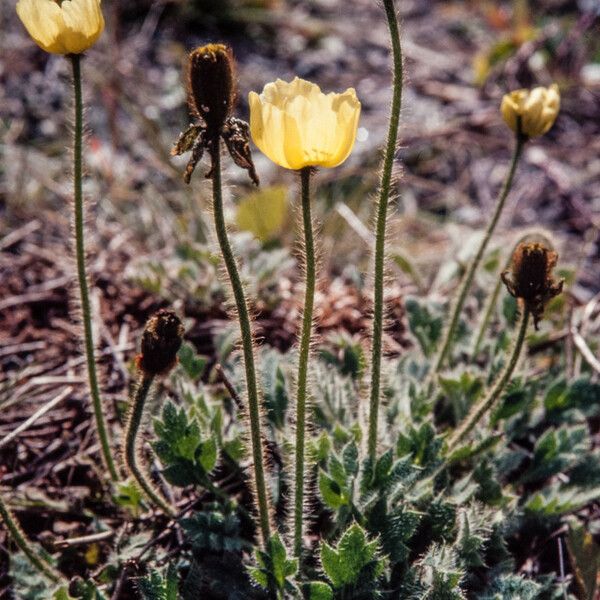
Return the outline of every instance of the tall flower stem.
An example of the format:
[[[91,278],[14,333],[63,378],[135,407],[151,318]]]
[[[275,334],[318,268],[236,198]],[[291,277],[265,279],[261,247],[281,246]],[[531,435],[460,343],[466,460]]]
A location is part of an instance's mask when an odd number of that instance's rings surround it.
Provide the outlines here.
[[[0,494],[0,516],[5,524],[15,542],[20,549],[27,557],[36,569],[42,573],[54,583],[60,582],[63,578],[48,562],[37,553],[31,544],[27,539],[11,510]]]
[[[315,255],[312,226],[310,199],[310,166],[300,170],[305,260],[305,293],[299,357],[297,385],[296,420],[295,471],[294,554],[298,558],[302,551],[303,515],[304,484],[305,468],[305,441],[307,382],[315,288]]]
[[[264,546],[270,538],[270,518],[269,503],[265,479],[263,442],[261,435],[261,423],[260,400],[256,373],[252,327],[243,287],[233,252],[228,237],[223,207],[220,157],[220,141],[217,136],[212,142],[212,149],[211,153],[212,165],[213,209],[216,233],[232,288],[237,311],[241,334],[246,380],[250,426],[250,434],[253,458],[254,475],[258,508],[259,523]]]
[[[393,0],[383,0],[384,7],[390,33],[393,61],[393,92],[387,141],[383,161],[377,210],[374,263],[374,288],[371,366],[371,379],[368,440],[368,452],[370,459],[375,460],[377,443],[378,416],[380,392],[384,298],[385,242],[387,213],[392,180],[392,171],[396,148],[402,101],[403,75],[403,63],[398,20]]]
[[[79,54],[71,54],[70,58],[72,63],[74,88],[75,112],[74,145],[74,223],[77,269],[84,334],[84,341],[89,387],[92,400],[97,432],[100,441],[103,458],[112,480],[117,482],[119,478],[112,456],[110,444],[103,411],[96,368],[95,352],[85,260],[84,227],[84,216],[82,182],[82,149],[83,127],[83,109],[81,83],[81,58]]]
[[[145,474],[138,465],[138,459],[137,436],[142,420],[145,403],[154,380],[154,375],[142,374],[141,378],[132,400],[132,404],[125,434],[125,446],[124,450],[125,462],[127,467],[144,493],[153,503],[170,516],[174,516],[176,514],[174,509],[155,489]]]
[[[444,338],[436,359],[432,374],[433,378],[440,371],[451,350],[465,300],[470,289],[476,272],[495,229],[505,204],[506,199],[512,186],[517,165],[521,155],[524,144],[527,138],[521,135],[517,135],[511,162],[509,169],[495,207],[494,213],[488,225],[484,236],[480,243],[475,256],[463,277],[457,297],[453,307],[450,321],[446,329]]]
[[[530,313],[527,308],[523,308],[516,340],[508,363],[497,381],[483,399],[475,404],[467,416],[448,441],[448,452],[452,452],[456,447],[472,430],[480,420],[488,411],[492,409],[504,388],[509,381],[518,362],[523,346],[525,340]]]

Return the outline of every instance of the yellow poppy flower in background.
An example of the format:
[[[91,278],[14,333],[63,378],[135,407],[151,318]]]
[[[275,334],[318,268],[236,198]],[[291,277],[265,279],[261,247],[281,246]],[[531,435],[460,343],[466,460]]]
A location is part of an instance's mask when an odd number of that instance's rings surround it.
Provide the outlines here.
[[[276,82],[267,84],[260,95],[255,92],[249,93],[251,135],[258,148],[275,163],[285,168],[296,170],[311,166],[334,167],[342,163],[349,156],[355,141],[361,105],[352,87],[340,94],[332,93],[324,94],[317,85],[297,77],[290,83],[278,79]]]
[[[504,119],[511,129],[517,133],[517,117],[521,116],[521,132],[529,137],[534,137],[542,135],[549,131],[556,119],[560,108],[560,93],[557,85],[553,84],[549,87],[537,87],[532,90],[523,89],[514,91],[504,96],[501,105],[501,112]]]
[[[33,40],[45,51],[57,54],[80,54],[95,44],[104,29],[105,23],[100,7],[101,0],[63,0],[60,4],[52,0],[19,0],[16,6],[17,13]]]

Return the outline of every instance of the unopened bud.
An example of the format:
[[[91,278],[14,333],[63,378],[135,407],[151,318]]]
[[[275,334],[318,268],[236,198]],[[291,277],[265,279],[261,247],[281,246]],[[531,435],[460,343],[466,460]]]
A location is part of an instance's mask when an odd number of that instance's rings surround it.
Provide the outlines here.
[[[554,84],[549,87],[537,87],[531,90],[523,89],[510,92],[503,97],[501,105],[501,112],[505,121],[515,133],[529,137],[541,136],[550,130],[557,118],[560,107],[560,94],[558,85]]]
[[[177,355],[182,343],[184,329],[180,319],[174,311],[167,309],[161,309],[148,319],[142,336],[141,353],[137,358],[137,366],[147,375],[165,375],[176,365]]]
[[[503,273],[502,278],[509,292],[516,298],[520,298],[524,301],[526,309],[532,313],[536,330],[548,301],[562,292],[564,280],[555,280],[552,272],[557,263],[558,255],[555,251],[549,249],[541,243],[534,242],[532,243],[520,243],[514,251],[512,259],[511,270]]]
[[[223,44],[209,44],[193,50],[189,56],[188,83],[191,109],[205,122],[210,137],[218,135],[221,131],[226,120],[231,114],[235,99],[234,62],[231,49]]]

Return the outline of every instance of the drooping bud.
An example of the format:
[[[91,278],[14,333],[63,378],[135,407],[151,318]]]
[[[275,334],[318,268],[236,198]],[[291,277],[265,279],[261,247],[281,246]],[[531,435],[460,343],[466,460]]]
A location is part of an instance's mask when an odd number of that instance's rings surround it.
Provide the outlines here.
[[[564,280],[557,281],[554,277],[552,271],[557,264],[558,256],[556,252],[537,242],[531,243],[520,243],[513,253],[511,269],[502,274],[502,279],[511,295],[523,299],[526,309],[530,311],[534,319],[534,323],[536,330],[548,301],[562,292]]]
[[[177,353],[181,347],[184,331],[181,321],[174,311],[167,309],[161,309],[148,319],[142,337],[141,352],[137,359],[137,365],[145,374],[153,376],[166,374],[175,366],[177,359]]]
[[[231,49],[223,44],[209,44],[193,50],[189,57],[188,78],[189,100],[191,108],[198,116],[202,118],[207,127],[209,137],[213,137],[220,133],[226,120],[231,114],[235,99],[235,87],[234,62]]]

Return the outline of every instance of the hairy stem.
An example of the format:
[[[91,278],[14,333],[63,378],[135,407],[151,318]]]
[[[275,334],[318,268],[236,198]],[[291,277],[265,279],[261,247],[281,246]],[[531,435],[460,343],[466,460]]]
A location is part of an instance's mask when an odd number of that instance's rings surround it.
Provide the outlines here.
[[[55,583],[60,582],[63,578],[46,560],[36,552],[34,548],[28,540],[12,512],[0,494],[0,516],[17,545],[30,561],[34,567]]]
[[[89,387],[92,400],[96,427],[101,446],[103,458],[112,480],[118,482],[118,475],[112,455],[100,394],[96,366],[90,303],[85,261],[84,226],[84,217],[82,183],[82,149],[83,127],[83,109],[81,83],[80,55],[73,53],[70,57],[72,64],[74,88],[75,110],[74,149],[74,222],[77,269],[84,334],[84,341]]]
[[[174,517],[176,513],[173,507],[156,491],[146,475],[142,470],[138,464],[138,459],[137,436],[141,423],[143,415],[145,403],[154,379],[154,375],[143,374],[133,397],[128,421],[125,434],[125,444],[124,453],[126,466],[133,476],[143,492],[152,502],[167,514]]]
[[[498,280],[491,295],[489,297],[485,307],[484,314],[478,332],[473,350],[473,357],[475,358],[479,352],[482,343],[497,302],[500,292],[502,284],[500,277],[498,277]]]
[[[450,321],[446,329],[444,338],[436,359],[435,365],[432,374],[432,378],[440,371],[451,350],[454,339],[459,322],[462,309],[476,272],[497,224],[505,204],[506,199],[511,189],[518,162],[526,139],[522,135],[517,135],[511,163],[495,207],[494,213],[488,225],[484,236],[480,243],[475,256],[463,277],[457,297],[453,307]]]
[[[302,551],[303,517],[304,484],[305,472],[305,443],[307,380],[313,312],[315,287],[315,258],[310,201],[310,167],[300,170],[304,242],[306,271],[305,294],[300,345],[297,385],[296,420],[295,473],[295,502],[294,525],[294,556],[299,557]]]
[[[370,458],[374,460],[376,454],[381,371],[384,293],[385,243],[387,214],[392,178],[392,171],[396,148],[402,100],[403,74],[403,64],[398,21],[393,0],[382,0],[385,11],[390,33],[393,61],[393,92],[387,141],[383,161],[378,202],[375,237],[373,318],[371,364],[371,378],[368,443],[368,453]]]
[[[467,416],[449,440],[448,443],[448,452],[454,450],[459,443],[468,435],[484,415],[492,409],[504,388],[510,379],[518,362],[523,346],[526,335],[530,314],[528,308],[523,308],[516,340],[508,363],[500,376],[489,392],[482,400],[475,404]]]
[[[218,137],[213,140],[212,157],[213,206],[215,226],[218,240],[232,288],[238,315],[242,341],[250,423],[250,431],[253,459],[254,474],[259,521],[263,544],[266,545],[270,537],[270,518],[269,503],[265,479],[263,443],[261,433],[261,427],[260,398],[258,388],[254,355],[254,346],[251,322],[243,288],[236,262],[228,237],[223,208],[220,157],[220,141]]]

